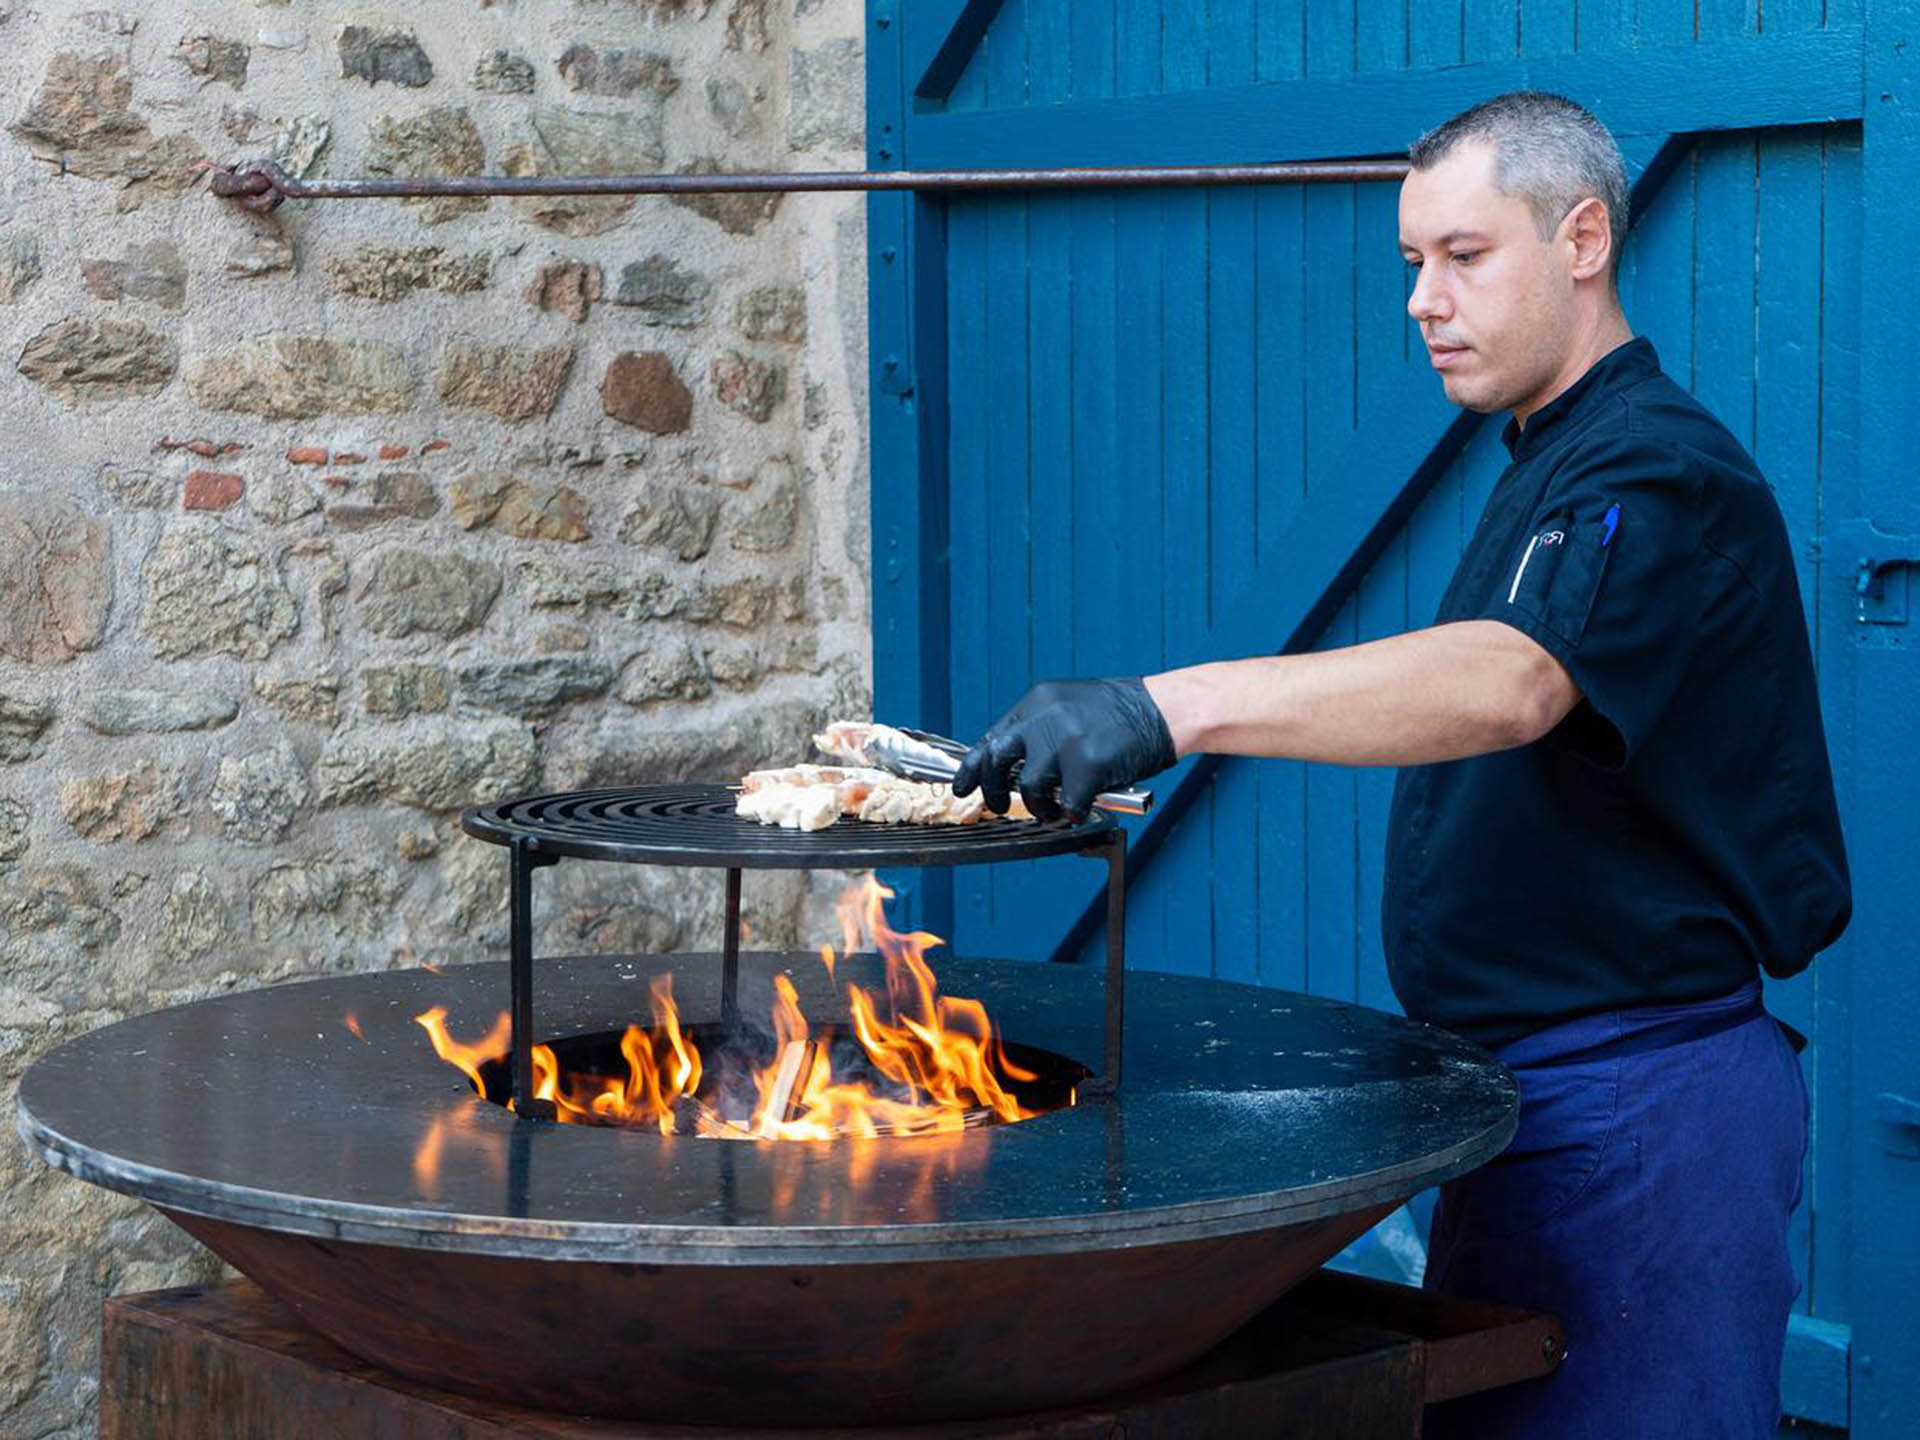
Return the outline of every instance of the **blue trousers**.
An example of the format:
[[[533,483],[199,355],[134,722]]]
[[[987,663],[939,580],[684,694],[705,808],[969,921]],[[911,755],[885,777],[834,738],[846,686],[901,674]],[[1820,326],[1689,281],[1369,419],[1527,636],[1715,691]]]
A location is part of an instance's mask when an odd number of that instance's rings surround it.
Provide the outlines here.
[[[1425,1285],[1437,1291],[1549,1312],[1564,1320],[1567,1355],[1553,1375],[1428,1408],[1424,1435],[1492,1440],[1772,1440],[1780,1418],[1779,1375],[1789,1310],[1799,1291],[1788,1245],[1789,1217],[1798,1203],[1809,1116],[1806,1090],[1790,1033],[1760,1007],[1759,981],[1703,1004],[1639,1008],[1583,1017],[1526,1037],[1498,1051],[1522,1090],[1519,1129],[1511,1146],[1488,1165],[1443,1187],[1433,1220]]]

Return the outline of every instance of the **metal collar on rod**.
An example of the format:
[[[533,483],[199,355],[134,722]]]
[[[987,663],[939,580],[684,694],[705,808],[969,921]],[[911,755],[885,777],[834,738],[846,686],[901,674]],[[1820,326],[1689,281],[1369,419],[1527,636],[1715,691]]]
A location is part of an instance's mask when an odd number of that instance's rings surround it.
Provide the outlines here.
[[[432,196],[516,196],[908,191],[925,192],[1215,186],[1393,181],[1403,179],[1409,168],[1404,160],[1350,160],[1209,166],[951,170],[947,171],[763,172],[552,177],[462,177],[304,180],[289,175],[273,160],[256,160],[232,169],[213,169],[211,191],[257,212],[271,211],[286,199],[414,198]]]

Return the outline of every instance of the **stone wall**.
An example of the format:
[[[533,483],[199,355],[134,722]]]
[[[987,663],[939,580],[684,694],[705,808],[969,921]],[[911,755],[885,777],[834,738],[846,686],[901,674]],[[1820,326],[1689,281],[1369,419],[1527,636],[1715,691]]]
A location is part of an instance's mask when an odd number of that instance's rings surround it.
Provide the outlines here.
[[[313,0],[166,0],[109,11],[70,0],[0,0],[0,826],[0,1105],[31,1058],[78,1032],[164,1004],[320,972],[500,958],[506,941],[503,854],[459,836],[460,807],[517,791],[723,775],[800,751],[814,721],[868,706],[863,211],[859,197],[292,202],[263,219],[207,195],[203,165],[270,153],[299,175],[555,174],[700,168],[855,168],[861,163],[860,4],[849,0],[494,0],[342,7]],[[147,1212],[29,1162],[8,1126],[0,1150],[0,1435],[90,1435],[100,1298],[213,1274],[211,1262]],[[545,952],[710,944],[717,935],[720,880],[576,863],[545,874],[539,945]],[[760,942],[825,939],[824,880],[752,876],[745,897]]]

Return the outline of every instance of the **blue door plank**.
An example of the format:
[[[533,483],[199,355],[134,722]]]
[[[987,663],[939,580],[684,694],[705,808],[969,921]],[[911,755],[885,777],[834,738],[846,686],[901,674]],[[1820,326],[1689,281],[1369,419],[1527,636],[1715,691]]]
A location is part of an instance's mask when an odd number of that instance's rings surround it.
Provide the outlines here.
[[[1211,658],[1204,645],[1207,618],[1209,546],[1206,500],[1207,439],[1205,429],[1208,388],[1206,235],[1209,197],[1204,191],[1164,196],[1163,229],[1163,292],[1165,312],[1163,443],[1162,466],[1166,491],[1164,540],[1166,661],[1170,664],[1189,664]]]
[[[1577,9],[1575,0],[1520,0],[1519,52],[1525,57],[1548,57],[1572,54],[1577,48]]]
[[[1162,52],[1162,94],[1180,94],[1204,91],[1206,87],[1207,37],[1204,23],[1197,23],[1194,10],[1188,0],[1161,0]]]
[[[1058,104],[1073,98],[1070,0],[1027,0],[1030,103],[1037,105]]]
[[[1755,228],[1757,292],[1752,376],[1758,399],[1749,449],[1776,493],[1793,545],[1806,621],[1818,655],[1820,636],[1815,538],[1819,533],[1818,463],[1820,402],[1819,343],[1824,275],[1820,239],[1820,143],[1817,131],[1784,131],[1763,135],[1756,156],[1758,212]],[[1791,1241],[1803,1286],[1795,1310],[1813,1314],[1823,1275],[1813,1243],[1815,1215],[1826,1207],[1810,1146],[1803,1186],[1803,1202],[1794,1217]],[[1768,1007],[1813,1040],[1800,1060],[1811,1090],[1828,1038],[1818,1034],[1812,971],[1786,984],[1767,984]]]
[[[1203,648],[1208,596],[1207,421],[1210,388],[1207,248],[1212,197],[1207,191],[1163,196],[1163,366],[1162,466],[1165,497],[1162,553],[1165,570],[1165,663],[1174,666],[1211,658]],[[1171,864],[1149,921],[1157,925],[1152,965],[1181,973],[1208,974],[1213,951],[1209,874],[1212,860],[1212,796],[1204,794],[1164,857]],[[1162,87],[1168,93],[1200,92],[1206,90],[1208,35],[1189,8],[1175,0],[1162,0]],[[1156,779],[1156,788],[1178,783],[1172,774]]]
[[[1256,840],[1256,889],[1259,930],[1258,978],[1261,984],[1295,990],[1306,989],[1306,932],[1307,765],[1298,761],[1265,760],[1255,763],[1259,824]]]
[[[1133,191],[1115,197],[1115,250],[1117,407],[1125,426],[1115,457],[1114,489],[1127,540],[1137,559],[1126,570],[1125,660],[1115,667],[1123,673],[1150,673],[1165,664],[1166,496],[1162,468],[1165,360],[1163,350],[1162,276],[1163,272],[1162,195],[1149,191]],[[1129,956],[1160,948],[1165,932],[1165,890],[1128,898]],[[1134,54],[1135,73],[1144,75],[1150,68],[1157,84],[1159,46],[1155,31],[1150,59],[1143,53]],[[1085,953],[1094,954],[1102,939],[1096,934]],[[1150,784],[1157,791],[1169,782],[1158,776]]]
[[[1577,10],[1577,48],[1583,53],[1617,53],[1629,51],[1639,43],[1638,13],[1636,5],[1599,4],[1579,6]]]
[[[1016,615],[1010,602],[1004,625],[995,624],[1003,661],[995,683],[995,713],[1015,703],[1036,680],[1073,674],[1073,617],[1083,564],[1079,519],[1073,504],[1075,350],[1073,328],[1072,196],[1065,194],[1035,194],[1028,202],[1026,389],[1006,395],[1009,423],[1026,425],[1027,464],[1008,480],[1007,506],[1027,522],[1019,547],[1010,546],[1008,592],[1027,599],[1027,607]],[[1023,933],[1058,933],[1038,927],[1065,924],[1054,919],[1044,873],[1032,865],[994,866],[998,913],[1003,924]],[[1039,86],[1046,70],[1036,49],[1035,85]],[[1047,7],[1034,10],[1036,22]]]
[[[1698,0],[1696,12],[1697,37],[1704,42],[1757,33],[1759,29],[1759,0]]]
[[[1208,376],[1206,511],[1203,520],[1208,532],[1207,625],[1213,627],[1218,616],[1245,608],[1254,599],[1257,561],[1257,433],[1254,409],[1256,394],[1255,195],[1249,190],[1218,190],[1209,195],[1209,237],[1205,259],[1208,290],[1206,342]]]
[[[1696,397],[1750,450],[1755,419],[1756,235],[1756,150],[1752,135],[1710,137],[1699,144],[1696,188],[1694,333],[1696,350],[1692,388]]]
[[[1862,25],[1866,7],[1862,0],[1827,0],[1818,29],[1856,29]],[[1806,0],[1796,0],[1796,5],[1806,3]]]
[[[1205,887],[1212,913],[1213,950],[1211,972],[1215,978],[1251,983],[1259,979],[1259,931],[1262,920],[1258,907],[1258,833],[1266,821],[1259,809],[1261,760],[1229,760],[1216,771],[1211,788],[1210,844],[1211,864]]]
[[[1408,62],[1415,69],[1441,65],[1462,64],[1466,58],[1463,47],[1466,23],[1465,0],[1425,0],[1412,6],[1409,18]]]
[[[1693,181],[1696,155],[1689,155],[1665,188],[1660,205],[1639,224],[1633,233],[1634,268],[1632,293],[1623,296],[1629,325],[1654,343],[1665,371],[1682,385],[1691,388],[1694,379],[1692,293],[1695,278]]]
[[[1063,618],[1063,632],[1071,641],[1063,673],[1098,675],[1138,672],[1143,662],[1132,621],[1132,535],[1116,488],[1119,448],[1118,372],[1122,359],[1117,345],[1115,212],[1112,192],[1094,192],[1073,197],[1070,203],[1072,284],[1072,354],[1069,403],[1072,443],[1069,499],[1075,526],[1070,614]],[[1035,561],[1036,569],[1055,564],[1043,525]]]
[[[1315,995],[1351,1002],[1357,998],[1356,837],[1357,785],[1355,771],[1345,767],[1314,765],[1307,769],[1307,925],[1306,988]],[[1357,634],[1357,604],[1350,598],[1340,609],[1316,650],[1354,644]]]
[[[1399,71],[1407,68],[1410,21],[1406,0],[1355,0],[1354,51],[1354,71],[1361,74]]]
[[[1797,33],[1819,28],[1828,23],[1857,24],[1860,18],[1858,6],[1848,0],[1766,0],[1762,22],[1764,30],[1773,33]]]
[[[1345,79],[1353,74],[1355,55],[1355,0],[1314,0],[1307,5],[1305,33],[1305,74],[1318,79]]]
[[[1162,0],[1115,0],[1115,51],[1116,93],[1123,97],[1158,93],[1162,87]]]
[[[1263,187],[1255,197],[1255,446],[1259,459],[1252,524],[1263,602],[1270,594],[1270,578],[1301,558],[1284,552],[1305,496],[1305,406],[1311,353],[1305,323],[1305,190],[1300,186]],[[1257,970],[1263,983],[1303,989],[1305,973],[1305,767],[1297,762],[1264,761],[1254,768],[1258,821],[1254,857],[1259,916]],[[1275,49],[1290,73],[1299,65],[1301,33],[1297,14],[1287,33],[1292,43]],[[1251,653],[1274,648],[1270,637],[1233,653]],[[1267,612],[1264,603],[1247,608]]]
[[[1204,796],[1166,844],[1162,864],[1149,871],[1142,885],[1148,901],[1147,914],[1159,922],[1144,948],[1136,950],[1132,938],[1132,912],[1129,906],[1129,958],[1138,968],[1203,977],[1211,973],[1216,948],[1212,929],[1213,915],[1208,870],[1211,854],[1211,796]]]
[[[1351,490],[1357,477],[1333,470],[1335,460],[1346,460],[1355,431],[1358,406],[1356,286],[1354,249],[1356,241],[1355,187],[1350,185],[1311,186],[1305,195],[1306,229],[1302,260],[1307,275],[1303,311],[1311,342],[1301,360],[1307,379],[1304,446],[1305,494],[1310,499],[1326,488]]]
[[[1354,776],[1356,799],[1356,1000],[1380,1009],[1397,1010],[1386,970],[1380,920],[1387,826],[1396,771],[1388,766],[1358,768]],[[1409,629],[1407,603],[1409,542],[1404,531],[1380,558],[1361,585],[1356,596],[1357,638],[1361,643],[1399,634]]]
[[[1208,256],[1208,523],[1211,534],[1210,615],[1249,603],[1256,583],[1259,465],[1256,422],[1257,390],[1256,194],[1248,190],[1220,190],[1210,196]],[[1216,772],[1210,791],[1209,860],[1205,891],[1211,905],[1212,973],[1219,978],[1252,982],[1258,975],[1257,849],[1259,782],[1256,762],[1227,763]],[[1257,45],[1255,0],[1210,0],[1205,12],[1209,85],[1246,83],[1256,79]]]
[[[1034,598],[1029,568],[1032,546],[1029,483],[1031,464],[1029,405],[1035,387],[1031,337],[1034,288],[1029,278],[1035,220],[1028,198],[1002,195],[989,201],[987,255],[993,281],[988,301],[986,370],[988,399],[985,436],[988,460],[985,484],[990,522],[985,563],[989,619],[986,644],[985,707],[969,730],[971,739],[1023,693],[1034,668],[1032,645]],[[984,878],[992,897],[988,905],[996,954],[1006,950],[1001,936],[1015,933],[1025,917],[1018,903],[1018,886],[1028,866],[986,866]],[[956,444],[977,443],[979,438],[956,433]]]
[[[1000,110],[1018,108],[1028,103],[1031,93],[1030,47],[1028,34],[1030,23],[1029,11],[1036,0],[1006,0],[984,40],[981,63],[986,73],[985,108]],[[924,135],[924,124],[915,128]]]
[[[995,269],[988,239],[990,213],[1009,204],[1003,199],[983,198],[958,201],[948,209],[950,409],[953,441],[949,448],[952,589],[950,662],[954,732],[972,738],[990,722],[989,657],[994,642],[989,601],[993,592],[988,569],[992,538],[989,475],[994,456],[990,377],[995,367],[989,317],[996,312],[989,296],[1015,282]],[[953,871],[957,915],[966,918],[968,933],[953,938],[971,944],[975,928],[990,924],[992,891],[988,867],[973,866]]]
[[[1260,459],[1253,523],[1257,569],[1270,576],[1296,558],[1280,552],[1305,496],[1305,402],[1312,355],[1305,324],[1306,267],[1305,258],[1305,188],[1294,185],[1260,188],[1255,198],[1255,365],[1257,382],[1255,443]]]
[[[1116,96],[1116,12],[1118,0],[1071,0],[1071,92],[1074,99],[1101,100]]]
[[[1207,41],[1207,62],[1206,83],[1210,87],[1251,83],[1258,78],[1257,0],[1207,0],[1205,6],[1182,6],[1193,22],[1205,27]]]
[[[1518,57],[1520,48],[1520,27],[1519,0],[1464,0],[1463,19],[1463,44],[1466,61],[1470,63],[1499,61]],[[1472,99],[1484,99],[1508,87],[1501,85],[1494,85]],[[1448,117],[1440,115],[1432,124]]]
[[[1858,130],[1830,131],[1824,139],[1820,246],[1833,300],[1823,311],[1819,344],[1820,442],[1817,457],[1823,528],[1836,519],[1864,514],[1859,437],[1862,405],[1860,260],[1863,237],[1860,136]],[[1853,1003],[1859,925],[1817,959],[1811,973],[1815,1030],[1821,1042],[1810,1077],[1815,1105],[1812,1166],[1815,1198],[1812,1243],[1817,1283],[1812,1313],[1844,1322],[1852,1319],[1854,1198]],[[1826,726],[1852,867],[1858,876],[1871,861],[1873,842],[1855,822],[1856,688],[1857,627],[1850,603],[1846,557],[1838,556],[1823,571],[1817,601],[1820,677]]]
[[[1288,4],[1263,0],[1257,7],[1255,47],[1255,78],[1262,82],[1293,80],[1304,73],[1306,8],[1307,0],[1290,0]]]
[[[1642,47],[1693,41],[1696,37],[1697,0],[1637,0],[1638,27]]]
[[[1164,491],[1161,563],[1163,575],[1163,663],[1171,667],[1212,659],[1204,647],[1208,579],[1205,421],[1208,390],[1206,244],[1209,197],[1204,191],[1163,195],[1162,291],[1164,323],[1161,472]],[[1189,815],[1178,860],[1170,850],[1171,873],[1187,875],[1189,886],[1202,883],[1210,860],[1210,801]],[[1176,912],[1170,889],[1148,921],[1158,925],[1156,964],[1171,963],[1170,952],[1185,948],[1195,923]],[[1169,65],[1167,84],[1184,83],[1183,72]],[[1172,789],[1176,779],[1171,774],[1156,779],[1156,788]],[[1191,973],[1207,973],[1207,962]],[[1187,49],[1189,64],[1197,53]]]

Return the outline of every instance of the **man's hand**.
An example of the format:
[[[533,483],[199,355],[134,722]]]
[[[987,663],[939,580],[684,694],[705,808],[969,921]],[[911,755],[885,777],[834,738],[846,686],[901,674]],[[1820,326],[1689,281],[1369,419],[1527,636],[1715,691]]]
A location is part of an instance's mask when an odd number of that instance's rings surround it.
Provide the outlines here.
[[[1127,787],[1176,763],[1176,750],[1166,720],[1138,677],[1056,681],[1036,685],[975,744],[962,761],[951,787],[962,798],[980,788],[987,808],[1004,815],[1016,785],[1029,810],[1040,820],[1083,819],[1098,793]]]

